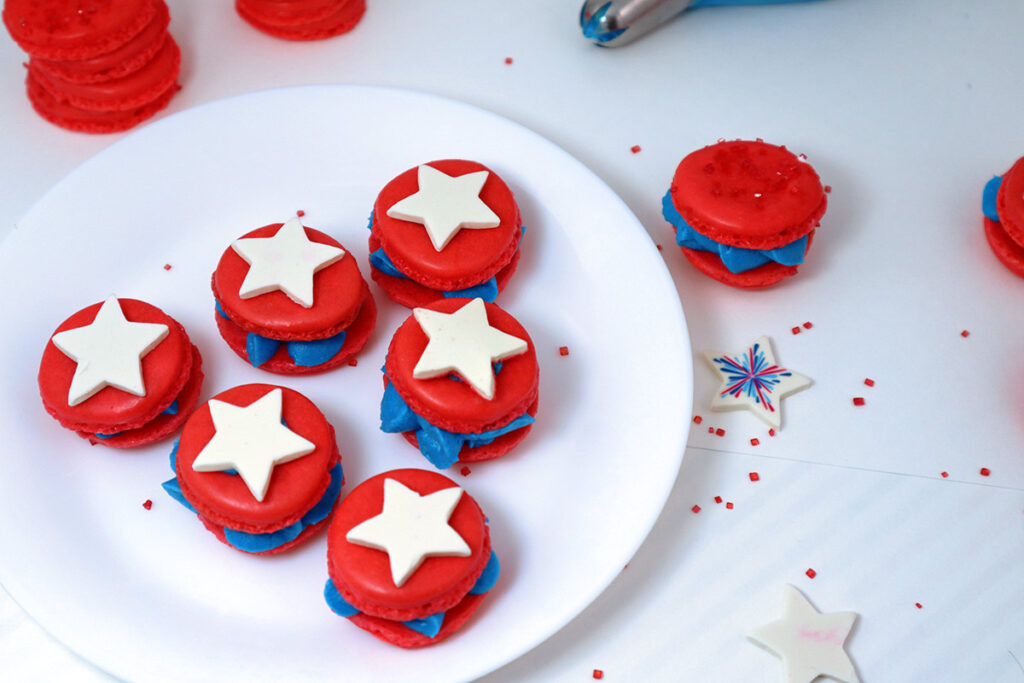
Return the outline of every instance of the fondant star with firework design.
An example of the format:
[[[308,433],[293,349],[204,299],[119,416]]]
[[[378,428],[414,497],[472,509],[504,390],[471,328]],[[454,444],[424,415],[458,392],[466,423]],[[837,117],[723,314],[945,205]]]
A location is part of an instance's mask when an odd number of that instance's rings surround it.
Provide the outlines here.
[[[704,357],[722,381],[711,402],[711,410],[747,409],[775,428],[781,428],[781,399],[810,385],[812,381],[808,377],[794,372],[778,364],[771,346],[771,339],[764,335],[741,353],[731,354],[715,351],[704,351]]]

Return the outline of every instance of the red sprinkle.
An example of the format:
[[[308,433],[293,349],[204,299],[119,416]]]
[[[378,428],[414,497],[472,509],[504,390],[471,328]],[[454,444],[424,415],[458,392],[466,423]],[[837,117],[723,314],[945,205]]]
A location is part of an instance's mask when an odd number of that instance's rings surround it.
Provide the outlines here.
[[[701,424],[703,418],[699,415],[695,415],[693,419],[693,423],[696,424]]]
[[[695,504],[691,509],[691,511],[695,514],[700,512],[701,510],[700,506]]]
[[[305,214],[305,211],[303,210],[298,210],[296,213],[298,217],[302,218]]]
[[[468,476],[471,472],[470,468],[468,466],[464,466],[460,469],[460,473],[464,476]]]
[[[864,384],[869,387],[873,387],[875,384],[874,380],[869,378],[864,379]]]
[[[816,577],[816,571],[812,568],[810,568],[805,572],[808,577],[812,579]]]
[[[513,64],[513,58],[509,57],[504,58],[504,62],[506,65],[510,65]]]
[[[716,504],[721,504],[723,499],[722,498],[721,496],[715,496],[714,500]]]
[[[358,365],[358,361],[356,358],[352,358],[347,361],[347,364],[352,367],[356,367]]]
[[[751,472],[750,474],[749,472],[749,477],[750,481],[755,482],[759,481],[759,474],[756,472]]]
[[[725,435],[725,431],[723,428],[719,428],[715,430],[715,434],[720,437],[724,436]]]
[[[918,602],[916,603],[915,604],[916,608],[920,609],[922,608],[922,604]]]
[[[630,151],[634,154],[636,154],[640,152],[642,148],[638,145],[633,145],[630,149]]]
[[[163,268],[165,271],[169,271],[172,269],[172,265],[168,263],[163,266]]]
[[[569,350],[568,346],[561,346],[559,349],[559,354],[564,357],[569,355]]]
[[[824,192],[827,193],[831,193],[832,189],[832,186],[828,185],[825,185],[824,188]]]
[[[981,475],[986,477],[990,475],[991,473],[990,469],[986,467],[982,467],[979,472]]]
[[[142,505],[144,509],[149,510],[151,509],[153,504],[152,500],[147,499]]]
[[[962,337],[967,338],[970,334],[970,333],[967,329],[963,330],[960,333]]]
[[[725,505],[726,508],[730,510],[734,508],[734,506],[732,502],[727,502]]]
[[[756,438],[751,438],[749,443],[753,446],[757,446],[761,442]]]
[[[861,397],[855,397],[852,401],[854,406],[861,406],[865,405],[865,399]]]
[[[798,326],[797,326],[791,329],[792,334],[795,335],[800,333],[802,329]]]
[[[660,251],[664,250],[661,244],[656,244],[656,248]]]
[[[594,669],[593,672],[593,678],[599,680],[603,678],[604,674],[603,670],[598,669]]]
[[[948,478],[949,475],[948,472],[944,471],[940,473],[943,478]]]
[[[770,430],[769,428],[769,436],[774,437],[775,435],[775,431],[772,427]]]
[[[804,321],[803,326],[805,329],[811,329],[813,326],[814,325],[810,322],[805,322]]]
[[[714,430],[715,431],[713,427],[708,427],[708,433],[713,434],[714,434]]]

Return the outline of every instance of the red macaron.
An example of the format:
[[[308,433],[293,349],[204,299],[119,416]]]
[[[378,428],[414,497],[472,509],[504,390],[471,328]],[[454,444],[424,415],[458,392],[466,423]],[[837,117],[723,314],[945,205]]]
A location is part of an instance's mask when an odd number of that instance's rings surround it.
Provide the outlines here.
[[[268,225],[245,234],[225,250],[212,277],[212,287],[217,306],[217,324],[222,337],[236,353],[255,367],[281,374],[307,374],[326,371],[345,364],[363,348],[375,326],[376,306],[353,255],[329,235],[301,225],[297,218],[287,222]]]
[[[204,526],[225,544],[252,554],[279,554],[305,541],[327,523],[344,481],[334,429],[311,400],[291,389],[265,384],[251,384],[234,387],[214,397],[191,414],[170,458],[176,477],[163,484],[167,493],[198,515]]]
[[[345,33],[353,29],[363,16],[366,7],[365,0],[236,0],[235,6],[237,13],[251,25],[263,32],[278,38],[300,41],[324,39]]]
[[[143,31],[157,13],[157,0],[5,0],[2,14],[3,22],[16,43],[31,56],[51,60],[88,60],[117,49]]]
[[[475,500],[451,480],[435,472],[405,468],[378,474],[359,485],[340,503],[328,532],[328,580],[323,593],[331,609],[380,639],[407,649],[436,644],[460,628],[470,617],[497,580],[500,569],[496,555],[492,551],[487,519]]]
[[[677,242],[688,260],[705,275],[734,287],[751,289],[767,287],[795,274],[811,244],[814,232],[827,206],[825,192],[817,173],[805,160],[783,147],[760,141],[735,140],[719,142],[689,154],[678,164],[669,190],[663,200],[663,215],[675,230]]]
[[[409,307],[421,306],[443,297],[480,297],[492,302],[505,287],[518,264],[520,242],[524,231],[518,206],[510,189],[498,175],[479,162],[450,159],[430,162],[407,170],[386,184],[376,199],[371,219],[369,245],[372,278],[392,300]]]
[[[197,403],[203,378],[201,355],[180,324],[158,308],[140,300],[111,298],[80,310],[58,326],[44,349],[38,376],[41,397],[45,408],[60,424],[93,443],[122,448],[145,445],[167,437],[177,430]]]
[[[984,227],[987,240],[994,254],[1009,270],[1020,277],[1024,277],[1024,157],[1022,157],[1002,176],[996,176],[989,181],[984,189],[982,206],[984,217]]]

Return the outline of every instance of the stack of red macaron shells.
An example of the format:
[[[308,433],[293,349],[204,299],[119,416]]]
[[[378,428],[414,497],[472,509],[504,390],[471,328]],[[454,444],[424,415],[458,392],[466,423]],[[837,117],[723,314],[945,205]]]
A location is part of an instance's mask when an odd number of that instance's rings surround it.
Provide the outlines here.
[[[258,30],[278,38],[301,41],[322,39],[346,33],[355,27],[365,12],[365,0],[236,0],[235,7],[239,15]]]
[[[718,142],[687,155],[678,165],[669,189],[674,207],[692,229],[720,244],[754,250],[776,249],[808,235],[808,250],[815,230],[826,209],[827,201],[823,186],[813,167],[784,147],[761,141],[734,140]],[[798,267],[771,262],[741,273],[731,273],[715,253],[682,247],[683,254],[702,273],[731,286],[750,289],[767,287],[795,274]]]
[[[29,100],[40,115],[55,124],[75,131],[95,133],[117,132],[132,127],[164,108],[178,89],[177,81],[181,63],[181,52],[167,29],[170,17],[164,0],[7,0],[3,12],[4,22],[15,41],[30,55],[26,85]]]
[[[999,218],[998,222],[987,216],[984,219],[985,236],[993,252],[1004,266],[1020,277],[1024,277],[1024,157],[1022,157],[1003,175],[996,198],[996,210]]]
[[[388,182],[380,192],[374,204],[369,249],[371,253],[381,248],[391,261],[407,278],[396,278],[371,267],[371,276],[393,301],[409,307],[422,306],[444,296],[443,292],[460,290],[480,284],[494,277],[499,291],[503,290],[518,264],[522,228],[520,212],[512,192],[502,178],[486,166],[473,160],[449,159],[428,162],[424,164],[453,177],[484,171],[489,174],[478,196],[499,218],[500,225],[486,229],[462,229],[438,252],[421,223],[389,217],[386,212],[395,204],[418,191],[418,166],[407,170]]]
[[[168,437],[180,427],[197,404],[203,379],[202,360],[199,351],[190,341],[182,325],[158,308],[140,300],[124,298],[117,301],[128,322],[163,324],[168,326],[168,335],[140,360],[140,368],[145,387],[144,395],[138,396],[108,385],[80,403],[70,406],[68,392],[79,365],[53,343],[53,336],[65,331],[84,327],[93,323],[104,302],[95,303],[73,314],[56,328],[44,350],[38,375],[41,398],[48,413],[65,427],[94,443],[119,448],[142,446]],[[179,406],[173,414],[165,412],[176,400]]]

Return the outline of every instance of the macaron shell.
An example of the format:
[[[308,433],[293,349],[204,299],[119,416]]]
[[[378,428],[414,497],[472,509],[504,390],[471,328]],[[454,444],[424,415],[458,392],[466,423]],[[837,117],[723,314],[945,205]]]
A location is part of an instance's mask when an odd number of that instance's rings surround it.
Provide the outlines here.
[[[31,56],[56,60],[72,60],[89,59],[118,48],[144,29],[156,12],[155,2],[151,0],[5,0],[2,18],[12,38]]]
[[[68,405],[68,392],[78,364],[52,343],[53,334],[93,323],[102,302],[91,305],[75,313],[61,324],[50,337],[43,352],[38,375],[40,393],[46,410],[65,427],[78,431],[109,433],[138,428],[154,419],[169,406],[182,390],[190,376],[192,363],[191,343],[183,327],[160,309],[145,302],[133,299],[119,298],[121,308],[127,321],[164,324],[169,328],[168,335],[140,359],[146,395],[139,397],[109,385],[75,406]]]
[[[753,249],[775,248],[795,241],[815,228],[826,209],[827,202],[820,179],[812,167],[785,148],[760,141],[738,141],[719,142],[685,156],[676,169],[670,189],[673,203],[690,227],[721,244]]]
[[[215,298],[233,322],[244,329],[273,339],[290,340],[322,339],[334,335],[352,324],[359,312],[368,291],[353,254],[330,236],[312,228],[304,227],[307,238],[316,243],[325,244],[343,249],[345,253],[341,259],[316,271],[313,277],[313,306],[307,309],[290,298],[282,291],[277,290],[244,299],[239,296],[239,291],[249,271],[249,265],[230,245],[224,252],[212,277],[212,287]],[[239,238],[267,238],[275,235],[283,223],[275,223],[249,232]]]
[[[1024,247],[1012,240],[1003,227],[1001,223],[990,220],[986,217],[984,221],[984,230],[987,241],[992,251],[1000,262],[1008,269],[1018,276],[1024,278]]]
[[[284,343],[272,357],[258,367],[259,369],[283,375],[302,375],[324,372],[345,364],[362,350],[375,327],[377,308],[373,298],[368,291],[359,313],[350,326],[345,329],[345,342],[336,355],[326,362],[312,366],[300,366],[293,362]],[[248,363],[247,342],[248,332],[232,322],[215,313],[218,330],[231,349],[242,359]]]
[[[244,550],[240,551],[252,555],[274,555],[286,552],[308,540],[327,525],[333,513],[334,507],[332,507],[332,511],[326,518],[315,524],[306,526],[295,539],[269,550],[254,552]],[[199,519],[205,528],[213,533],[218,540],[236,550],[240,550],[227,541],[223,526],[217,524],[198,514]]]
[[[486,303],[489,324],[501,331],[527,341],[528,347],[524,353],[504,359],[501,370],[495,377],[494,399],[485,399],[464,381],[456,381],[447,376],[424,379],[413,378],[413,371],[429,340],[418,323],[412,315],[399,327],[391,341],[386,360],[386,373],[395,388],[412,410],[432,424],[452,432],[479,432],[504,426],[524,413],[538,399],[539,373],[535,347],[528,333],[514,317],[495,304]],[[451,298],[436,301],[424,308],[451,314],[468,303],[471,299]]]
[[[264,24],[283,28],[296,27],[328,19],[350,4],[349,0],[302,0],[291,2],[278,2],[271,0],[237,0],[238,4],[243,7],[252,18]]]
[[[309,399],[293,390],[281,386],[283,393],[282,420],[289,429],[315,444],[316,449],[309,454],[275,466],[263,502],[257,501],[241,477],[223,472],[197,472],[191,468],[193,462],[215,433],[208,402],[200,406],[189,418],[181,435],[176,458],[176,473],[182,492],[200,515],[219,525],[251,533],[264,533],[292,524],[316,503],[326,490],[330,480],[329,470],[339,458],[334,431],[323,415]],[[239,406],[248,406],[279,386],[264,384],[249,384],[232,388],[212,398]]]
[[[32,61],[29,65],[29,71],[33,78],[56,99],[65,101],[73,107],[93,111],[117,111],[134,110],[156,99],[177,81],[181,64],[181,53],[175,41],[169,35],[152,60],[142,68],[122,78],[96,83],[83,84],[62,80],[38,68]]]
[[[497,227],[485,229],[461,229],[440,252],[435,249],[422,224],[389,217],[387,212],[394,204],[418,191],[418,167],[410,168],[392,180],[381,190],[374,205],[372,232],[396,267],[412,279],[430,288],[450,291],[465,288],[488,280],[511,261],[521,236],[520,212],[511,191],[498,175],[478,162],[463,160],[440,160],[425,164],[451,176],[456,177],[475,172],[488,171],[488,176],[479,197],[502,221]]]
[[[392,301],[410,308],[425,306],[434,301],[444,297],[442,290],[432,289],[413,280],[394,277],[381,272],[371,264],[370,269],[371,277]],[[520,259],[521,251],[517,248],[509,262],[494,275],[499,294],[504,290],[516,268]],[[371,233],[369,240],[369,247],[371,252],[376,250],[380,245],[379,240]]]
[[[499,436],[490,443],[473,448],[464,445],[459,452],[458,463],[469,463],[490,460],[503,456],[515,448],[520,442],[524,440],[531,430],[532,424]],[[418,447],[418,442],[415,432],[406,432],[402,435],[414,446]],[[535,401],[526,412],[532,416],[536,416],[539,402]]]
[[[1003,175],[996,201],[996,206],[1002,228],[1013,241],[1020,245],[1024,245],[1024,157],[1022,157]]]
[[[93,83],[120,78],[140,69],[148,63],[163,45],[168,36],[167,32],[170,16],[166,3],[161,0],[156,0],[156,13],[153,18],[140,33],[123,45],[111,51],[87,60],[59,61],[33,58],[32,63],[38,70],[63,80],[76,83]]]
[[[37,113],[44,119],[55,125],[76,132],[95,134],[103,134],[119,132],[129,129],[151,117],[169,105],[173,95],[180,89],[175,83],[153,101],[134,110],[99,112],[76,108],[64,101],[56,99],[35,80],[30,70],[26,80],[27,94],[30,102]]]
[[[490,539],[485,518],[477,503],[467,492],[463,492],[448,522],[469,546],[471,553],[468,557],[428,556],[400,588],[395,586],[391,574],[388,554],[383,551],[351,543],[345,539],[350,529],[381,512],[383,508],[383,485],[385,479],[393,479],[422,495],[457,486],[452,480],[431,470],[402,469],[381,473],[360,484],[338,505],[328,533],[328,562],[330,575],[341,596],[354,607],[367,615],[401,621],[423,617],[452,608],[462,600],[480,576],[490,557]]]
[[[464,624],[476,611],[486,594],[474,595],[466,595],[461,602],[446,611],[442,626],[436,637],[430,638],[407,627],[399,621],[389,620],[360,613],[348,618],[352,623],[384,641],[405,648],[419,648],[439,643],[461,628]]]
[[[359,23],[366,9],[365,0],[350,0],[335,11],[322,19],[297,25],[282,26],[262,21],[252,14],[244,0],[236,0],[236,12],[248,23],[262,32],[278,38],[297,41],[308,41],[325,39],[349,32]]]
[[[168,437],[178,430],[184,423],[197,405],[204,376],[202,369],[202,359],[197,346],[191,345],[192,362],[191,371],[187,381],[177,397],[178,409],[175,414],[162,413],[140,427],[122,431],[113,436],[102,438],[91,432],[78,432],[80,436],[86,439],[93,445],[102,445],[115,448],[131,448],[150,444]]]

